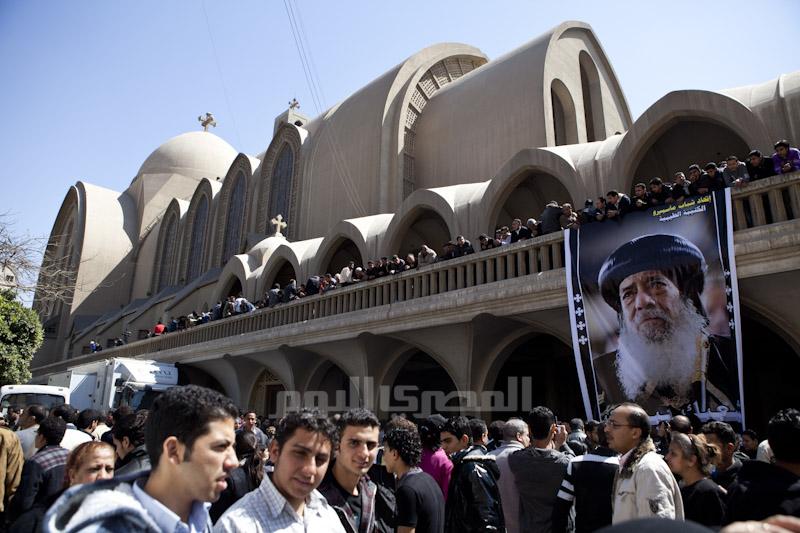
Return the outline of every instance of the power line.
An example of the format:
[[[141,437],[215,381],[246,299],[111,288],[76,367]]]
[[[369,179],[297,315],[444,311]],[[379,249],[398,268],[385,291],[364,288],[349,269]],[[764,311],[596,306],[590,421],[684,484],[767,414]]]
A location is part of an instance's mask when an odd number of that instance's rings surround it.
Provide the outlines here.
[[[211,29],[210,21],[208,15],[205,4],[205,0],[201,0],[201,4],[205,18],[206,24],[218,74],[222,88],[223,94],[237,140],[238,146],[243,147],[238,128],[228,94],[223,73],[219,59],[215,43]]]
[[[297,29],[293,14],[290,8],[287,0],[283,0],[283,2],[289,21],[292,34],[301,63],[312,100],[318,114],[322,112],[322,108],[321,103],[315,89],[310,70],[309,63],[305,54],[305,51],[299,39],[299,30]]]

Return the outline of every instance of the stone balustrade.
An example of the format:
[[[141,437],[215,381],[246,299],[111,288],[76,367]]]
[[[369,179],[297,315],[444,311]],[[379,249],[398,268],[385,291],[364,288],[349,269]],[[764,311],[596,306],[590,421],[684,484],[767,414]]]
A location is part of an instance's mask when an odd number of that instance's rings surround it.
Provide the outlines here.
[[[732,197],[734,227],[735,231],[777,223],[800,218],[800,173],[795,173],[777,176],[755,182],[733,192]]]

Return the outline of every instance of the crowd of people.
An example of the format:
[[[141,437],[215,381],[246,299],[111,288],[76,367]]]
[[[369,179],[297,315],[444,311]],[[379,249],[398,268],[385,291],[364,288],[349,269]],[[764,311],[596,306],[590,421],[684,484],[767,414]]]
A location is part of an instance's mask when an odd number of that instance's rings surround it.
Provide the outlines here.
[[[187,316],[173,317],[165,324],[159,321],[148,335],[156,336],[189,328],[196,325],[283,304],[312,295],[326,293],[335,289],[400,273],[419,267],[468,255],[567,229],[576,229],[585,224],[620,220],[631,212],[644,211],[660,205],[684,202],[688,198],[731,187],[740,187],[748,183],[776,175],[800,171],[800,150],[791,146],[788,140],[780,140],[774,144],[774,153],[767,158],[758,150],[752,150],[743,163],[735,154],[720,162],[709,162],[702,167],[694,162],[686,171],[676,171],[671,182],[656,177],[635,184],[631,196],[616,190],[610,190],[603,196],[586,200],[582,209],[577,210],[569,203],[560,204],[554,200],[547,203],[538,220],[534,218],[512,220],[510,226],[504,225],[496,228],[494,236],[482,234],[477,238],[478,248],[462,235],[443,244],[438,253],[426,243],[402,258],[398,255],[371,260],[364,266],[351,261],[338,272],[313,275],[303,285],[292,279],[282,286],[278,282],[267,290],[261,299],[252,304],[240,294],[217,302],[211,309],[201,312],[194,311]],[[114,345],[123,345],[123,339],[115,339]],[[97,351],[98,343],[90,347],[92,352]]]
[[[242,415],[232,401],[216,391],[192,385],[171,388],[158,396],[149,411],[120,407],[107,418],[97,411],[58,406],[48,413],[41,405],[28,405],[21,413],[14,411],[0,433],[0,528],[13,532],[134,531],[270,532],[274,531],[389,532],[582,532],[611,527],[610,531],[674,530],[699,531],[746,531],[753,527],[773,531],[797,531],[800,520],[800,410],[785,409],[772,416],[763,442],[750,430],[739,435],[727,422],[694,423],[683,415],[652,428],[648,415],[636,403],[619,404],[604,421],[573,419],[567,428],[548,407],[536,407],[525,417],[487,423],[477,418],[433,416],[412,420],[400,414],[384,422],[362,407],[329,417],[315,409],[301,409],[273,422],[249,411]]]

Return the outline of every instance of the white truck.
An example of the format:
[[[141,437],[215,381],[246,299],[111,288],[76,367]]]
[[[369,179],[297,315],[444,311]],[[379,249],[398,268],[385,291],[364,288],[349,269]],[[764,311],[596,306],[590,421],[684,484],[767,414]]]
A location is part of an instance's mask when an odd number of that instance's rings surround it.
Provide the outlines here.
[[[178,370],[174,364],[157,362],[152,360],[143,360],[124,358],[113,358],[76,366],[62,373],[51,375],[48,380],[48,385],[68,388],[70,392],[70,404],[78,410],[90,408],[101,410],[113,409],[123,405],[128,405],[134,409],[149,408],[158,394],[178,384]]]
[[[0,388],[0,414],[5,415],[10,407],[23,408],[29,405],[38,404],[45,406],[48,410],[56,406],[70,402],[70,389],[67,387],[44,385],[14,384],[16,385],[7,385]]]

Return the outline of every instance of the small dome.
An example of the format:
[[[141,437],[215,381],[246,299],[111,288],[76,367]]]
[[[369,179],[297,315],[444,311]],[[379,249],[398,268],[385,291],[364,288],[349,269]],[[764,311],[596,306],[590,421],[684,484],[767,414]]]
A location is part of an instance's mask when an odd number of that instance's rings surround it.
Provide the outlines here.
[[[163,144],[149,155],[139,170],[138,175],[147,174],[170,174],[175,173],[190,176],[213,178],[217,177],[224,178],[230,166],[238,153],[233,147],[224,140],[209,132],[195,131],[182,134],[172,138]]]

